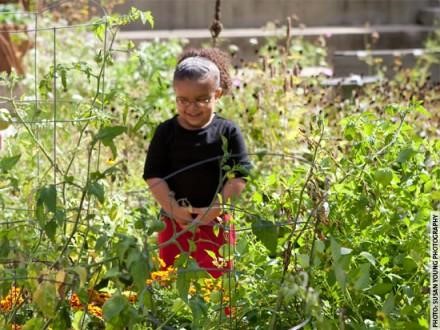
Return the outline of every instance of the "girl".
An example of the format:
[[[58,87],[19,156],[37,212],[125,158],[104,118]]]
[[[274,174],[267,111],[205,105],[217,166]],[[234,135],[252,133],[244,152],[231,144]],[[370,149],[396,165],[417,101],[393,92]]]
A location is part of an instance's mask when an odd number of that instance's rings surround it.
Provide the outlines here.
[[[186,50],[180,58],[174,71],[173,86],[176,97],[177,114],[157,126],[147,153],[143,175],[154,198],[161,205],[161,218],[165,223],[165,229],[158,233],[159,257],[165,261],[165,268],[173,265],[176,255],[187,252],[195,259],[199,266],[216,278],[232,267],[230,260],[223,262],[218,249],[224,244],[235,244],[235,231],[232,224],[227,232],[221,225],[218,231],[214,230],[215,224],[224,224],[230,221],[230,215],[222,210],[221,203],[227,203],[231,199],[239,196],[245,187],[246,178],[252,166],[248,158],[243,137],[238,126],[233,122],[222,117],[215,112],[216,104],[220,97],[230,91],[231,79],[228,72],[229,60],[226,54],[215,48]],[[225,164],[231,169],[226,177]],[[223,152],[227,146],[227,155]]]

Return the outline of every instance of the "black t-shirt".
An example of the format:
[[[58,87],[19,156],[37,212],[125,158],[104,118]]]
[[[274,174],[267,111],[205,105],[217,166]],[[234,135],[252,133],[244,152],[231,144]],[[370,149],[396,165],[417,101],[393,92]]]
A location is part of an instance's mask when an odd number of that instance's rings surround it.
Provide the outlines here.
[[[144,168],[143,179],[156,177],[164,178],[175,195],[176,201],[185,197],[193,207],[207,207],[221,190],[226,181],[224,165],[229,165],[236,178],[247,176],[252,167],[248,157],[244,140],[239,128],[235,123],[214,113],[214,118],[207,127],[195,130],[189,130],[182,127],[177,120],[177,114],[158,125],[156,129],[147,152]],[[222,135],[227,139],[227,149],[230,156],[223,160],[224,156]],[[222,177],[224,179],[219,186]]]

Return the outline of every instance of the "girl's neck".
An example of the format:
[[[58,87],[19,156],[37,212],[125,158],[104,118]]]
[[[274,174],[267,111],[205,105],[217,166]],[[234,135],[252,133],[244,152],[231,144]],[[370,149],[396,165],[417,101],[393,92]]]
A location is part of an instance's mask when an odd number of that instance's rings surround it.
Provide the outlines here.
[[[177,115],[177,120],[179,124],[179,125],[188,130],[198,130],[203,129],[210,125],[213,120],[215,116],[215,112],[212,112],[211,116],[208,122],[202,126],[200,127],[195,127],[186,125],[186,123],[182,122],[182,121],[179,115]]]

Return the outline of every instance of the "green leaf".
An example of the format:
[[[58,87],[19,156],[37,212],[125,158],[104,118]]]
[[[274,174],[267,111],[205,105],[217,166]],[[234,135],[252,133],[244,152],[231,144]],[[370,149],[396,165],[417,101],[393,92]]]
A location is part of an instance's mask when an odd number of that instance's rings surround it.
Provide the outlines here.
[[[216,260],[217,258],[217,257],[214,251],[205,249],[204,251],[208,254],[211,259]]]
[[[192,311],[193,319],[192,329],[198,329],[203,325],[203,321],[205,318],[207,314],[208,310],[208,308],[203,299],[198,296],[197,296],[190,298],[189,305]]]
[[[249,250],[248,246],[248,242],[246,238],[245,237],[241,237],[238,241],[236,245],[236,251],[234,251],[240,255],[242,255],[244,254]]]
[[[346,283],[346,273],[345,271],[337,261],[336,260],[333,264],[333,268],[336,279],[342,289],[345,289]]]
[[[403,263],[403,267],[405,271],[410,273],[411,272],[415,271],[417,268],[418,267],[416,262],[409,256],[408,256],[404,258]]]
[[[397,160],[397,162],[402,163],[404,163],[409,160],[412,156],[416,154],[416,152],[413,148],[409,147],[410,148],[405,148],[400,151]]]
[[[429,323],[427,319],[422,316],[420,316],[420,318],[418,320],[419,325],[423,327],[424,329],[428,329],[429,327]]]
[[[55,241],[55,237],[57,225],[57,222],[53,219],[52,219],[44,225],[44,230],[49,239],[54,242]]]
[[[85,326],[87,329],[88,322],[89,324],[89,319],[86,317],[84,317],[84,313],[85,314],[83,310],[79,310],[73,315],[72,326],[73,330],[82,330]]]
[[[45,205],[48,211],[55,213],[56,209],[56,188],[54,184],[48,185],[50,186],[40,188],[37,193],[37,205]]]
[[[360,254],[360,256],[364,257],[366,259],[374,266],[376,264],[376,260],[373,255],[372,256],[369,252],[363,251]]]
[[[354,286],[357,290],[361,290],[367,288],[370,284],[370,265],[369,263],[365,263],[360,265],[356,276],[356,280],[354,284]]]
[[[218,237],[220,232],[220,226],[217,224],[216,223],[213,227],[213,232],[216,237]]]
[[[46,215],[45,211],[44,206],[42,203],[40,204],[37,203],[35,211],[35,216],[38,222],[43,227],[46,220]]]
[[[21,156],[21,154],[18,154],[18,155],[7,157],[2,157],[0,160],[0,170],[4,172],[7,172],[13,168],[17,163]]]
[[[144,12],[140,11],[140,17],[143,25],[144,23],[144,26],[147,21],[151,27],[154,28],[154,18],[151,12],[152,11],[146,11]]]
[[[111,142],[114,138],[126,132],[127,128],[124,126],[108,126],[106,127],[102,127],[99,131],[94,137],[94,141],[102,141],[104,145],[106,145]]]
[[[11,246],[10,246],[12,242],[8,238],[4,237],[0,237],[0,257],[5,258],[8,256]]]
[[[72,176],[65,176],[64,179],[66,183],[68,183],[72,184],[74,181],[74,177]]]
[[[43,314],[46,318],[54,318],[56,315],[57,300],[55,284],[47,281],[44,281],[39,284],[37,288],[34,292],[32,297],[32,301]]]
[[[223,289],[225,292],[229,292],[229,290],[235,290],[237,282],[236,274],[232,274],[225,273],[222,275]]]
[[[370,289],[370,291],[372,294],[383,295],[391,291],[393,287],[393,286],[391,283],[387,282],[382,282],[384,283],[379,283],[374,286]]]
[[[25,330],[40,330],[44,328],[44,323],[45,325],[44,319],[40,318],[32,318],[25,323],[22,329]]]
[[[195,251],[196,251],[196,246],[195,242],[191,239],[188,240],[189,248],[189,253],[191,253]]]
[[[94,138],[93,143],[97,143],[95,142],[100,141],[104,144],[103,145],[108,147],[111,149],[113,158],[117,158],[117,152],[116,147],[113,141],[114,138],[126,132],[127,128],[124,126],[111,126],[109,127],[105,127],[101,128]]]
[[[62,302],[57,311],[56,316],[52,323],[52,328],[55,329],[71,329],[72,324],[70,316],[70,307],[67,302]]]
[[[132,275],[134,283],[136,286],[139,292],[145,287],[145,282],[147,278],[148,270],[147,265],[147,261],[143,258],[141,257],[131,265],[130,270],[131,275]]]
[[[387,168],[383,168],[385,169],[380,169],[375,172],[374,176],[375,180],[382,184],[383,186],[387,186],[391,181],[393,177],[393,173],[391,169]]]
[[[226,243],[221,246],[220,247],[218,251],[220,256],[226,259],[230,258],[231,254],[233,253],[231,247],[231,245],[227,243]]]
[[[67,90],[67,73],[65,68],[64,68],[60,70],[61,75],[61,79],[63,90],[65,93]]]
[[[102,22],[98,22],[100,23],[95,23],[94,29],[95,34],[101,42],[102,41],[104,40],[105,30],[105,24]]]
[[[331,238],[330,246],[331,250],[332,256],[334,260],[338,260],[340,258],[341,254],[341,248],[338,242],[332,237]]]
[[[382,307],[383,312],[387,314],[391,313],[394,309],[395,303],[395,297],[393,293],[389,293]]]
[[[52,91],[52,85],[48,79],[41,79],[39,84],[39,88],[40,92],[42,95],[47,97],[48,93]]]
[[[126,297],[122,295],[118,294],[114,294],[109,300],[107,300],[102,309],[103,311],[104,320],[108,322],[113,320],[119,316],[123,310],[127,307],[129,303]]]
[[[431,118],[431,113],[427,111],[425,107],[422,104],[418,103],[415,105],[414,106],[414,110],[419,113],[424,115],[429,118],[430,116]]]
[[[151,224],[149,225],[148,229],[148,233],[151,234],[155,232],[159,232],[165,229],[165,224],[163,221],[159,220],[153,220]]]
[[[303,254],[297,254],[298,262],[303,268],[306,268],[310,266],[310,259],[309,255]]]
[[[88,192],[89,194],[95,196],[102,205],[104,202],[104,186],[101,184],[97,182],[93,182],[89,185]]]
[[[174,266],[177,267],[182,267],[186,265],[187,265],[188,261],[189,258],[188,253],[182,253],[175,259],[174,264]]]
[[[346,248],[341,247],[339,243],[332,237],[331,238],[330,246],[333,260],[332,265],[335,277],[339,284],[342,289],[345,289],[346,283],[346,272],[344,268],[344,262],[347,258],[351,250]],[[344,252],[344,255],[340,254]]]
[[[118,266],[115,266],[110,269],[104,274],[104,278],[114,278],[120,276],[121,273]]]
[[[263,201],[263,197],[261,193],[257,191],[255,191],[252,197],[252,198],[256,205],[257,204],[261,204]]]
[[[315,251],[318,253],[323,253],[325,249],[325,243],[321,240],[316,240],[315,243]]]
[[[352,249],[344,247],[341,247],[340,250],[340,255],[347,255],[351,253],[352,251]]]
[[[87,269],[81,266],[77,266],[72,270],[78,274],[80,281],[80,287],[83,287],[85,284],[87,280]]]
[[[190,284],[191,277],[190,277],[188,272],[186,272],[186,269],[179,269],[177,276],[176,285],[179,295],[184,302],[188,303],[188,295]]]
[[[431,195],[431,199],[434,201],[440,200],[440,191],[434,191],[429,195]]]
[[[270,254],[276,254],[277,245],[278,241],[278,227],[273,223],[269,221],[261,219],[259,219],[252,223],[252,230],[258,240],[262,242],[265,247],[269,250]]]

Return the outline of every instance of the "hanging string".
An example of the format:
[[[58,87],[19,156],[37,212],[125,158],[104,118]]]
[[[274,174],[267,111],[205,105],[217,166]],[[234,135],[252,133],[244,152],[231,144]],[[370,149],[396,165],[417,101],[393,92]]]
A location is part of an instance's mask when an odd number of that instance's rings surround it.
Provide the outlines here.
[[[213,47],[216,47],[217,41],[217,39],[223,29],[223,25],[221,22],[221,0],[216,0],[215,9],[214,19],[209,29],[212,37],[212,41]]]

